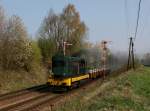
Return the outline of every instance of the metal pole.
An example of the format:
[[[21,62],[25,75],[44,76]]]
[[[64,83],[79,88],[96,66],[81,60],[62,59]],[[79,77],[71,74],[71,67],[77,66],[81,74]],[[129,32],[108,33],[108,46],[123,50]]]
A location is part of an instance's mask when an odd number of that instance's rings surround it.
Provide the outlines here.
[[[65,57],[66,53],[66,46],[68,46],[73,45],[66,42],[63,42],[63,53]]]
[[[63,42],[63,53],[65,57],[66,54],[66,42]]]

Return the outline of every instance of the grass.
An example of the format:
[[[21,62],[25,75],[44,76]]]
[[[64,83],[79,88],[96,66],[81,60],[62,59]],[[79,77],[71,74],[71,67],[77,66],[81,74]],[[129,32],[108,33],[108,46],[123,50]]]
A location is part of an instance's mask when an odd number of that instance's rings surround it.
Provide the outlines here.
[[[6,93],[18,90],[25,88],[26,88],[37,85],[41,84],[46,83],[47,78],[47,74],[45,70],[39,66],[35,68],[29,72],[23,71],[24,70],[12,71],[13,70],[9,71],[8,70],[6,71],[0,70],[0,94]]]
[[[101,98],[99,98],[93,103],[88,106],[88,111],[101,110],[103,111],[104,110],[108,111],[111,110],[109,111],[114,110],[119,110],[117,111],[124,110],[129,110],[131,109],[136,111],[140,111],[144,110],[144,107],[139,104],[141,103],[138,103],[129,98],[126,98],[118,96],[109,96],[107,97],[99,99]]]
[[[141,67],[134,71],[132,70],[125,73],[117,77],[112,77],[104,82],[103,85],[99,86],[100,85],[99,82],[95,85],[97,86],[91,88],[91,90],[89,89],[75,97],[71,99],[66,101],[65,104],[58,106],[59,107],[55,110],[58,111],[70,111],[70,109],[73,111],[150,111],[150,68],[148,67]]]

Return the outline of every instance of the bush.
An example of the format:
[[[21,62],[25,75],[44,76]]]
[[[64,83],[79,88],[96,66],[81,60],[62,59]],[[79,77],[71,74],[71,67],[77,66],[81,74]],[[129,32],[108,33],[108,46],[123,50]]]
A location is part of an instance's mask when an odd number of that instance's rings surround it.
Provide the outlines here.
[[[39,64],[41,63],[42,56],[41,55],[41,51],[36,41],[32,41],[32,45],[33,55],[32,54],[33,58],[33,62]]]
[[[28,35],[26,29],[23,24],[21,19],[17,16],[12,16],[7,22],[6,20],[5,28],[1,28],[0,31],[1,32],[3,32],[3,36],[1,37],[0,38],[0,43],[1,43],[0,47],[1,51],[0,56],[0,65],[3,69],[7,70],[8,69],[17,69],[22,68],[28,71],[31,66],[32,58],[32,54],[33,54],[32,50],[31,43],[28,38]]]

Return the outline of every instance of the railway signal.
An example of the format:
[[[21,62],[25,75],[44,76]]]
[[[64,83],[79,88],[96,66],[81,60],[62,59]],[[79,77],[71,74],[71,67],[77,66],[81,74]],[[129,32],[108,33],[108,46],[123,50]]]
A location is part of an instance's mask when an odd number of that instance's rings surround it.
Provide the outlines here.
[[[70,46],[73,45],[67,42],[63,42],[63,53],[65,57],[66,53],[66,46]]]
[[[62,53],[63,53],[64,57],[66,54],[66,47],[69,46],[73,45],[67,42],[62,40],[61,42],[57,42],[57,46],[59,51]]]
[[[103,78],[105,79],[105,71],[107,67],[107,63],[108,55],[109,49],[108,51],[107,44],[112,41],[109,41],[103,40],[100,45],[101,51],[101,59],[102,65],[104,72]]]

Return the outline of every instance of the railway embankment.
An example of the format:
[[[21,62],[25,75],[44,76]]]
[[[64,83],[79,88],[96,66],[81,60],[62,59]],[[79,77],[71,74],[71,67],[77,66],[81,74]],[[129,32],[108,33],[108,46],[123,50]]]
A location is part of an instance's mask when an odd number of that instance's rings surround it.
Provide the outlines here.
[[[35,86],[46,83],[48,75],[47,77],[47,73],[48,74],[42,67],[38,67],[36,68],[35,68],[29,72],[22,70],[12,71],[11,69],[10,71],[8,70],[6,71],[0,70],[0,94],[2,94],[15,91],[22,89],[24,89],[30,87]]]
[[[110,76],[105,79],[102,84],[100,80],[89,86],[83,90],[82,90],[77,94],[69,99],[64,100],[63,104],[58,105],[54,111],[80,111],[150,111],[150,68],[148,67],[144,67],[142,66],[134,71],[132,70],[129,71],[121,74],[117,76]],[[42,111],[51,111],[51,109],[45,108],[46,109]]]

